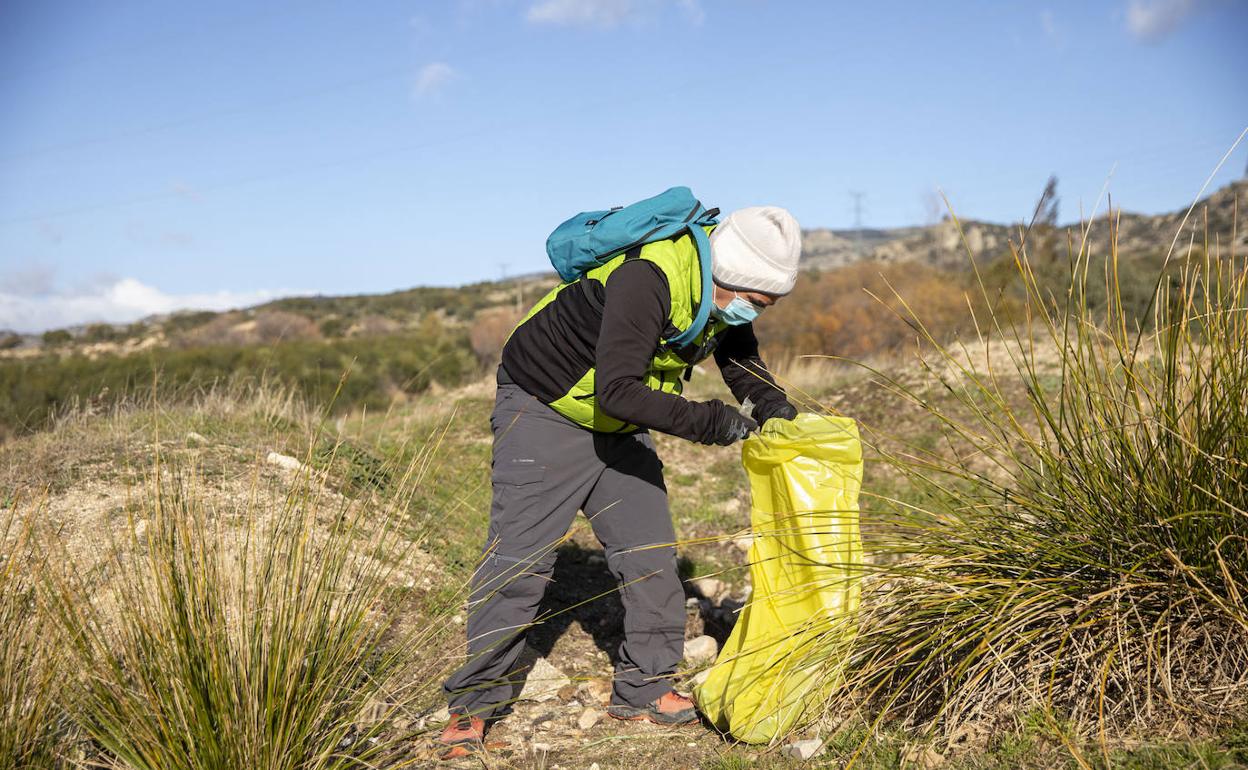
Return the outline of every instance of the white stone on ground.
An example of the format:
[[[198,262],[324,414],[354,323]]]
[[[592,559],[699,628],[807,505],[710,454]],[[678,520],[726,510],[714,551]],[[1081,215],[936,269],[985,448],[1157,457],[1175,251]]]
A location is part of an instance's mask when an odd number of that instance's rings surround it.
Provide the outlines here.
[[[716,578],[700,578],[692,581],[691,583],[695,590],[702,596],[713,601],[726,590],[725,582]]]
[[[558,690],[571,684],[571,680],[544,658],[537,658],[527,676],[524,686],[518,699],[541,702],[549,701],[557,697]]]
[[[808,760],[818,755],[821,751],[823,747],[823,742],[819,739],[808,739],[790,743],[784,747],[783,752],[786,756],[792,757],[801,760]]]
[[[718,653],[718,644],[715,639],[707,635],[703,635],[686,641],[684,645],[684,661],[696,665],[713,662]]]
[[[298,472],[303,471],[305,467],[304,464],[295,458],[290,456],[270,451],[265,459],[268,464],[287,470]]]
[[[603,718],[603,713],[593,708],[586,708],[577,719],[577,726],[582,730],[589,730],[599,722]]]

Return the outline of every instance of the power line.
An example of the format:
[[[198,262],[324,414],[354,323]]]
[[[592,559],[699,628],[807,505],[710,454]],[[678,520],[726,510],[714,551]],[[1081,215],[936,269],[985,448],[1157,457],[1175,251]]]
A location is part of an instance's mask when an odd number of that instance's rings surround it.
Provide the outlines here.
[[[499,131],[511,129],[514,124],[496,120],[488,124],[482,124],[471,130],[462,131],[456,135],[390,147],[319,163],[300,165],[206,185],[193,185],[195,192],[210,192],[337,167],[353,165],[416,150],[473,139]],[[124,199],[108,201],[0,219],[0,226],[25,223],[177,198],[185,195],[183,191],[171,190]],[[582,111],[591,115],[600,108],[611,106],[620,109],[639,103],[648,103],[654,101],[655,93],[645,93],[623,103],[607,96],[595,102],[587,102],[581,105]],[[703,76],[696,76],[674,87],[667,95],[680,94],[703,82]]]
[[[864,256],[863,241],[863,203],[866,193],[861,191],[850,191],[849,194],[854,200],[854,217],[855,239],[855,249],[860,259]]]

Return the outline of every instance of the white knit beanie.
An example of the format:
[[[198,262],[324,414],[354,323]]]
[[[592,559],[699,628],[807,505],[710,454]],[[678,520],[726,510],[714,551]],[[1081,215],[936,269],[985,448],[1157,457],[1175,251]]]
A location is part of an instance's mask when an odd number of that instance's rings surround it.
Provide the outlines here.
[[[755,291],[775,295],[787,295],[795,285],[801,248],[801,236],[799,224],[787,210],[772,205],[739,209],[730,214],[711,232],[712,256],[712,275],[716,282],[727,288],[743,291]]]

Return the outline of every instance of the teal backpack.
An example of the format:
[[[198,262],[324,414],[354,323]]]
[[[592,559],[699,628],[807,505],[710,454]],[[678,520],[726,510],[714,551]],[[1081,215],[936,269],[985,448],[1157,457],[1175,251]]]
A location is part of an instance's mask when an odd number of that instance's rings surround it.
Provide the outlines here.
[[[552,265],[564,282],[572,282],[619,254],[641,245],[682,236],[687,230],[692,236],[698,253],[702,282],[701,297],[692,324],[678,335],[665,341],[670,347],[680,347],[692,343],[708,322],[711,302],[711,246],[703,227],[717,224],[718,209],[705,209],[688,187],[680,186],[628,206],[580,213],[558,226],[547,239],[546,249]]]

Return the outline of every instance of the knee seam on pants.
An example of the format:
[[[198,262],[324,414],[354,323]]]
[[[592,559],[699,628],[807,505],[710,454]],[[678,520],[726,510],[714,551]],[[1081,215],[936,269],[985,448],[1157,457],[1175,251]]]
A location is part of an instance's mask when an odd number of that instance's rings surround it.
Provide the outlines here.
[[[623,549],[617,550],[607,556],[608,561],[621,556],[642,555],[649,555],[655,552],[662,552],[670,549],[674,555],[675,545],[669,542],[655,542],[657,543],[641,544]]]

